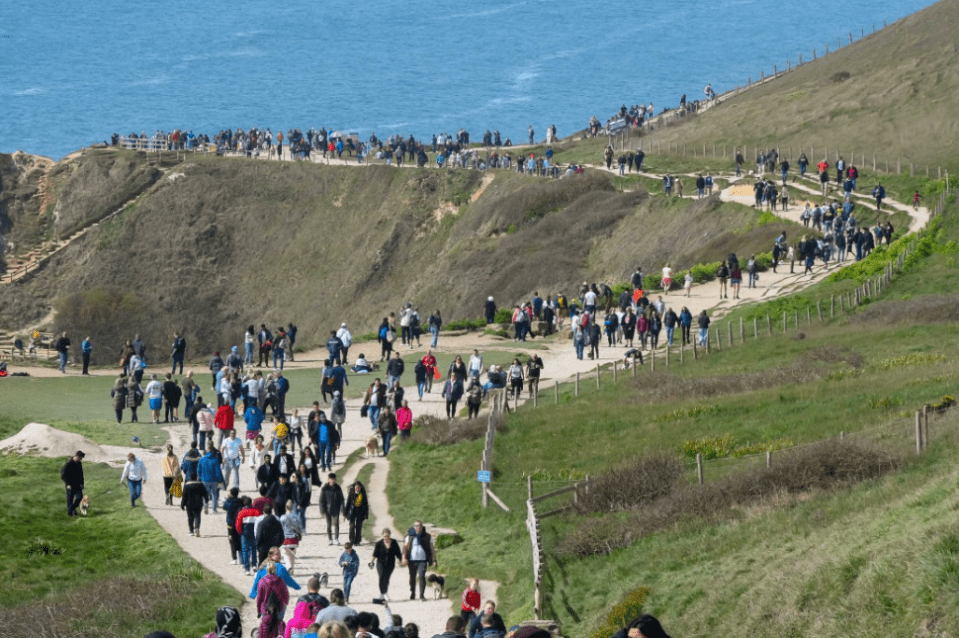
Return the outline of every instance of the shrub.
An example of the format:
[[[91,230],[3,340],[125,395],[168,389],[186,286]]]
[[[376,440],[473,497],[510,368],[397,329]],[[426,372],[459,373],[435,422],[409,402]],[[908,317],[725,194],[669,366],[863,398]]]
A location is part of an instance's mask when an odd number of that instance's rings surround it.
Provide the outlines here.
[[[441,417],[430,415],[422,415],[414,419],[411,437],[411,441],[433,445],[450,445],[465,441],[471,441],[484,438],[487,430],[487,421],[483,419],[455,419],[451,421]],[[495,427],[497,432],[506,432],[505,419],[501,417],[496,420]]]
[[[580,490],[576,505],[577,511],[581,513],[608,512],[634,509],[661,497],[668,495],[684,473],[683,465],[674,458],[660,455],[642,457],[633,463],[614,470],[589,481],[589,491]]]
[[[502,307],[497,310],[494,319],[494,323],[499,324],[510,324],[512,321],[512,315],[513,311],[512,308]]]
[[[589,634],[589,638],[608,638],[626,626],[634,619],[641,614],[643,606],[652,591],[644,587],[631,592],[620,602],[611,608],[603,624]]]
[[[448,322],[442,326],[442,330],[447,331],[451,331],[466,330],[470,331],[482,329],[487,325],[485,319],[462,319]]]
[[[925,365],[929,365],[947,362],[947,357],[941,354],[921,353],[911,353],[906,355],[878,361],[875,365],[879,370],[892,370],[905,367]]]
[[[778,496],[838,488],[881,476],[900,467],[903,459],[896,453],[872,444],[848,439],[844,441],[828,440],[778,454],[770,467],[762,467],[728,475],[716,481],[692,485],[679,481],[669,495],[645,504],[640,512],[625,518],[615,514],[584,520],[559,543],[557,550],[560,557],[602,555],[627,546],[637,538],[664,530],[684,520],[716,521],[733,515],[734,508],[756,504]]]

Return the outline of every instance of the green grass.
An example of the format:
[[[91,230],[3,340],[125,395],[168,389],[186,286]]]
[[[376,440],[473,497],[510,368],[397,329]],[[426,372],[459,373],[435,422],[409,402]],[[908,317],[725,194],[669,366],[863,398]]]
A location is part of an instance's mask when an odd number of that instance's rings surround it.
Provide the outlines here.
[[[87,635],[127,637],[165,628],[177,635],[199,635],[212,630],[216,608],[222,604],[242,605],[242,595],[205,570],[186,555],[143,508],[131,510],[126,489],[117,485],[118,470],[102,464],[85,463],[86,493],[92,497],[91,515],[86,517],[67,518],[65,510],[65,499],[58,472],[65,459],[6,456],[0,474],[0,487],[5,495],[5,512],[0,529],[9,542],[5,560],[7,577],[0,586],[0,606],[5,607],[5,628],[15,634],[33,634],[38,617],[53,609],[52,620],[64,634],[71,629]],[[53,630],[47,617],[48,630]]]
[[[38,420],[62,430],[81,434],[99,443],[114,445],[133,445],[132,438],[136,435],[145,447],[159,447],[167,442],[168,436],[160,425],[151,425],[149,407],[145,404],[138,409],[139,423],[129,423],[130,411],[124,410],[124,423],[117,425],[110,392],[114,379],[109,377],[88,377],[69,376],[53,378],[29,377],[12,377],[5,379],[0,392],[0,399],[4,406],[4,413],[0,420],[0,438],[5,438],[17,432],[27,423]]]

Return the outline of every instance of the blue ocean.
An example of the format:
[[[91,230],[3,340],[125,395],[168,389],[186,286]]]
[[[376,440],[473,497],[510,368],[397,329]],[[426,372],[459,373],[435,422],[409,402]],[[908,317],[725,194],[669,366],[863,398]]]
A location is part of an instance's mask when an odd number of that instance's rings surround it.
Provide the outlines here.
[[[90,0],[78,3],[40,0],[33,2],[8,2],[0,12],[0,153],[21,150],[57,158],[117,133],[181,129],[212,134],[223,128],[333,128],[368,133],[424,136],[465,127],[476,140],[488,128],[520,142],[531,124],[540,140],[552,123],[561,137],[583,128],[594,113],[603,121],[622,104],[654,103],[656,110],[677,104],[682,93],[697,100],[708,82],[718,93],[798,60],[856,39],[932,3],[927,0],[812,0],[800,4],[749,0],[651,0],[642,3],[481,0],[459,3],[383,0],[366,3],[342,0],[269,2],[260,0],[226,2]]]

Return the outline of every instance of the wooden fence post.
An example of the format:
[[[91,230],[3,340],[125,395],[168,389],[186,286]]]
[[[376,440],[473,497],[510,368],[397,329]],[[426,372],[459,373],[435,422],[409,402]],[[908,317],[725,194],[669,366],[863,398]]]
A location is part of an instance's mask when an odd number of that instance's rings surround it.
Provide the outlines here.
[[[831,295],[830,302],[830,318],[834,318],[835,306],[835,295]]]
[[[613,382],[615,386],[615,384],[617,380],[617,366],[618,362],[614,360],[612,369],[613,375]]]
[[[818,318],[821,324],[823,321],[822,310],[821,305],[821,301],[817,300],[817,308]]]
[[[559,382],[557,378],[554,382],[554,404],[558,406],[559,393],[558,388]]]
[[[579,396],[580,377],[580,373],[577,370],[575,377],[575,381],[574,396]]]
[[[771,469],[772,465],[772,452],[767,450],[766,453],[766,467]]]
[[[670,346],[668,342],[667,341],[665,348],[665,364],[667,368],[669,367],[670,363]]]
[[[744,321],[743,317],[740,317],[740,344],[744,344],[745,340],[744,325]]]
[[[680,363],[684,365],[684,359],[685,343],[681,343],[679,351],[680,353]]]
[[[754,339],[758,339],[758,321],[756,317],[754,317]]]
[[[785,310],[783,313],[783,330],[784,334],[788,331],[787,325],[787,316]]]
[[[811,325],[811,308],[807,306],[807,326]]]
[[[698,482],[701,486],[704,481],[703,472],[702,453],[697,453],[696,458],[697,470]]]
[[[795,325],[797,330],[799,329],[799,319],[798,310],[797,308],[794,312]]]
[[[921,411],[916,411],[915,418],[915,427],[916,449],[916,453],[920,454],[922,450],[922,436],[921,415]]]
[[[655,372],[655,350],[650,349],[652,350],[650,352],[651,372]]]
[[[768,312],[767,314],[767,335],[772,335],[771,320],[770,314]]]
[[[598,391],[600,388],[600,378],[601,368],[599,363],[597,363],[596,368],[596,385]]]
[[[731,323],[727,321],[728,335],[728,341],[729,347],[732,347],[733,343],[733,327]]]

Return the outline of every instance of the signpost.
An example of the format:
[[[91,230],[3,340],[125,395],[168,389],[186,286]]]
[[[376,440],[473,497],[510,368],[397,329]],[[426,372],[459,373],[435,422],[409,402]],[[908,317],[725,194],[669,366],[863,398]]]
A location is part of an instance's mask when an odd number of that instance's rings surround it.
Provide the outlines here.
[[[478,482],[485,483],[491,483],[491,471],[485,471],[481,470],[477,472],[477,478]]]

